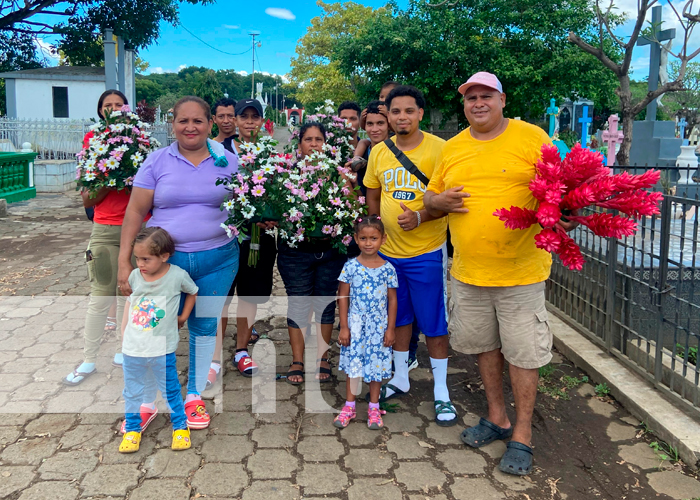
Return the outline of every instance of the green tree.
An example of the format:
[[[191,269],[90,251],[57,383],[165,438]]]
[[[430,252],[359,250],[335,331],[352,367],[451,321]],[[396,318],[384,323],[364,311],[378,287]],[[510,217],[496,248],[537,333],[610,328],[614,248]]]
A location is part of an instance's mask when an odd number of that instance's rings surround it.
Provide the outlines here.
[[[158,98],[166,92],[164,88],[157,82],[146,77],[137,76],[135,81],[136,91],[136,97],[137,101],[145,100],[150,104],[155,103]]]
[[[672,119],[677,116],[686,118],[687,124],[686,131],[691,132],[694,126],[700,124],[700,116],[698,116],[700,109],[700,63],[694,62],[690,62],[687,66],[683,81],[684,90],[664,95],[660,109],[664,111],[668,115],[668,119]],[[670,66],[669,75],[669,79],[676,79],[680,71],[680,62],[674,61]]]
[[[223,97],[223,92],[219,83],[213,70],[208,70],[204,73],[197,76],[198,80],[199,80],[194,90],[194,94],[203,99],[211,106],[218,100]]]
[[[167,92],[156,99],[157,100],[153,103],[155,107],[160,106],[162,113],[166,113],[168,110],[172,109],[177,101],[181,97],[171,92]]]
[[[429,107],[441,111],[444,120],[457,116],[461,123],[466,123],[457,89],[470,75],[478,71],[489,71],[496,74],[503,84],[507,96],[506,115],[512,117],[518,116],[531,121],[540,121],[550,98],[585,96],[595,100],[603,108],[613,103],[615,79],[599,68],[596,60],[591,55],[581,54],[567,43],[566,34],[572,26],[590,25],[593,16],[586,0],[573,0],[563,3],[558,0],[463,0],[434,7],[421,0],[410,0],[406,10],[373,16],[356,36],[344,36],[335,45],[335,57],[344,75],[359,74],[365,83],[357,90],[360,100],[365,101],[376,98],[381,84],[387,80],[396,80],[412,84],[424,91]]]
[[[322,102],[326,99],[331,99],[338,103],[344,100],[354,99],[359,77],[354,71],[341,72],[338,62],[334,60],[335,43],[339,38],[359,36],[367,22],[371,19],[386,12],[386,8],[374,9],[349,1],[342,3],[325,3],[321,0],[316,4],[323,9],[323,14],[312,19],[306,34],[297,42],[296,55],[291,62],[290,80],[299,86],[294,96],[306,106]]]
[[[225,93],[234,100],[249,98],[251,89],[251,75],[243,76],[233,69],[213,71],[204,67],[192,66],[183,69],[176,73],[168,73],[144,75],[137,75],[136,82],[137,100],[145,99],[149,104],[160,105],[163,110],[169,109],[179,97],[187,95],[201,95],[207,92],[207,86],[211,91],[209,96],[202,96],[207,100],[214,102]],[[264,92],[267,96],[270,108],[282,108],[283,96],[286,96],[286,105],[291,106],[296,105],[300,107],[301,103],[289,95],[296,90],[296,84],[284,84],[281,77],[256,73],[255,81],[264,83]],[[278,84],[278,105],[275,104],[275,84]]]
[[[60,35],[56,48],[64,53],[65,59],[74,65],[88,65],[99,66],[103,57],[101,36],[105,28],[112,28],[115,34],[122,36],[130,47],[136,49],[143,48],[155,42],[160,34],[160,22],[164,21],[174,25],[178,23],[179,5],[183,3],[196,4],[211,4],[214,0],[24,0],[0,2],[0,32],[22,34],[31,36]]]

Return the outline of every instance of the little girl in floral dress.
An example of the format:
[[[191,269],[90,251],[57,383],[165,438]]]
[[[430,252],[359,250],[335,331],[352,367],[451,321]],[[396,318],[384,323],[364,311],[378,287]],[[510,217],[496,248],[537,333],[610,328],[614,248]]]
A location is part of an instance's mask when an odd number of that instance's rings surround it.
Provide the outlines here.
[[[373,215],[356,220],[354,231],[354,238],[361,252],[359,256],[346,262],[339,278],[339,295],[340,329],[339,342],[341,346],[339,369],[347,374],[346,384],[347,400],[342,410],[333,422],[336,427],[345,428],[356,415],[355,401],[359,391],[361,378],[370,385],[370,393],[368,415],[368,428],[373,429],[383,428],[382,411],[379,407],[379,397],[382,380],[391,376],[392,348],[395,338],[394,332],[397,309],[397,295],[398,279],[394,267],[378,255],[379,248],[386,240],[384,226],[379,216]]]

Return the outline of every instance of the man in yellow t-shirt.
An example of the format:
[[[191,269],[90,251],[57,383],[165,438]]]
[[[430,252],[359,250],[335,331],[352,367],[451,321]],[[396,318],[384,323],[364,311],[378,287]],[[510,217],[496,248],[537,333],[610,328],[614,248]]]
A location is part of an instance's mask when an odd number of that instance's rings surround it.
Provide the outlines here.
[[[479,72],[458,89],[464,96],[464,112],[471,126],[446,143],[437,173],[432,176],[425,198],[426,208],[436,216],[447,212],[454,251],[452,271],[452,298],[454,305],[450,318],[451,344],[457,350],[478,356],[479,368],[489,404],[489,418],[462,432],[462,441],[473,447],[480,447],[498,439],[512,438],[499,466],[503,472],[519,475],[530,473],[532,467],[531,420],[537,392],[538,368],[550,362],[552,341],[545,304],[544,282],[549,276],[551,261],[549,253],[536,248],[534,238],[540,227],[524,230],[510,230],[493,214],[497,209],[513,205],[535,208],[537,204],[529,189],[543,145],[552,143],[544,130],[524,122],[506,119],[503,114],[506,98],[499,79],[491,73]],[[517,422],[513,428],[506,413],[502,385],[504,359],[510,363],[509,371],[516,404]]]
[[[422,203],[428,179],[433,175],[445,141],[418,129],[426,105],[423,96],[416,88],[409,86],[397,86],[386,97],[389,124],[396,133],[393,139],[394,145],[418,170],[413,172],[398,160],[396,154],[384,143],[377,144],[371,151],[364,180],[370,214],[380,214],[387,233],[387,240],[381,249],[381,255],[396,268],[399,284],[397,291],[398,304],[394,350],[395,376],[381,389],[380,402],[405,393],[409,390],[408,361],[412,324],[415,318],[420,329],[424,333],[430,357],[434,383],[436,422],[443,427],[457,424],[456,410],[451,402],[446,382],[448,345],[446,290],[446,238],[447,222],[444,216],[432,217]]]

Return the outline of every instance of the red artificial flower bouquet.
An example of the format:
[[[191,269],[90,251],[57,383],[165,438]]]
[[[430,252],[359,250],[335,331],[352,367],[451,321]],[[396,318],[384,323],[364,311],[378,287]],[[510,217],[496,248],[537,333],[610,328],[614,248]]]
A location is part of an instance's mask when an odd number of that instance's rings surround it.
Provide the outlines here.
[[[585,261],[577,244],[557,223],[563,217],[586,226],[597,236],[621,238],[635,234],[637,227],[635,219],[660,213],[659,204],[663,195],[659,192],[646,191],[660,180],[659,170],[650,170],[640,175],[633,175],[625,172],[611,176],[611,170],[602,164],[603,155],[593,152],[576,144],[562,162],[558,149],[551,145],[543,145],[541,158],[536,165],[537,174],[528,187],[539,202],[538,210],[512,206],[508,209],[502,208],[493,213],[511,229],[525,229],[539,222],[543,229],[535,237],[536,246],[549,252],[558,254],[563,264],[571,270],[581,270]],[[590,206],[617,211],[625,215],[616,215],[600,211],[585,216],[575,215],[578,211]]]

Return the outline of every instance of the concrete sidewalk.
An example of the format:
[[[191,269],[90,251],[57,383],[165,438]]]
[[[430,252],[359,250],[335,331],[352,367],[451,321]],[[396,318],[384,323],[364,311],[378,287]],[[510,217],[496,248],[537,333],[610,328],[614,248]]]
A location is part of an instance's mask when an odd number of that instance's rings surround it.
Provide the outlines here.
[[[172,453],[168,418],[160,414],[145,433],[139,453],[124,456],[116,452],[121,438],[117,432],[123,412],[121,371],[110,363],[119,338],[107,334],[101,348],[97,374],[76,387],[65,387],[58,382],[82,360],[82,331],[89,287],[82,258],[91,228],[74,193],[66,195],[41,195],[32,201],[9,205],[9,216],[0,221],[0,499],[80,498],[179,499],[201,498],[285,499],[318,498],[352,500],[378,497],[384,500],[559,499],[688,499],[700,497],[700,482],[687,467],[664,460],[649,444],[655,441],[630,414],[612,399],[598,396],[571,362],[557,354],[539,395],[534,420],[535,472],[526,479],[501,474],[496,467],[506,446],[500,441],[478,450],[466,448],[458,438],[463,428],[485,414],[486,404],[474,357],[451,354],[448,383],[461,419],[459,425],[445,429],[434,424],[431,378],[424,344],[419,349],[420,367],[411,372],[411,394],[399,399],[397,412],[385,414],[385,429],[370,432],[366,426],[366,404],[358,403],[358,419],[342,431],[332,427],[333,413],[313,413],[306,409],[321,402],[337,410],[343,403],[345,382],[341,373],[333,383],[314,390],[311,372],[304,387],[294,387],[281,380],[259,392],[253,386],[254,382],[229,369],[208,406],[211,412],[220,408],[208,430],[193,431],[193,450]],[[258,329],[268,334],[276,351],[278,369],[283,372],[291,360],[284,319],[272,307],[262,308]],[[187,333],[184,329],[177,359],[182,382],[186,377]],[[224,343],[225,360],[233,355],[234,320]],[[255,413],[267,402],[275,402],[275,413]],[[284,296],[281,280],[276,275],[274,295]],[[508,402],[513,399],[506,383]]]

